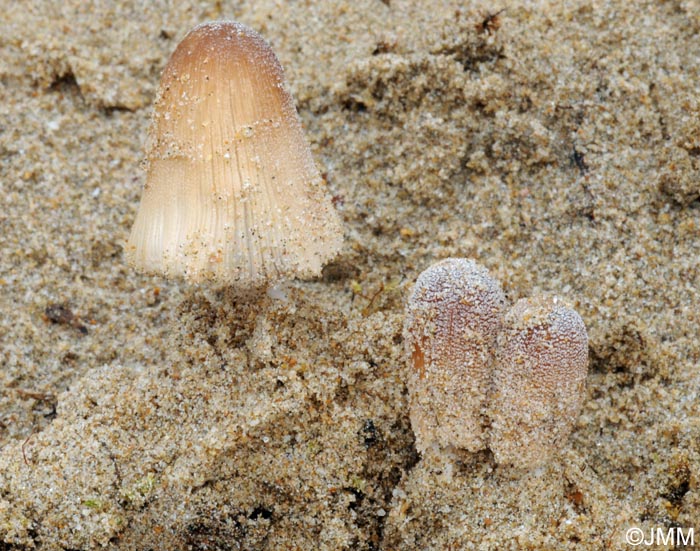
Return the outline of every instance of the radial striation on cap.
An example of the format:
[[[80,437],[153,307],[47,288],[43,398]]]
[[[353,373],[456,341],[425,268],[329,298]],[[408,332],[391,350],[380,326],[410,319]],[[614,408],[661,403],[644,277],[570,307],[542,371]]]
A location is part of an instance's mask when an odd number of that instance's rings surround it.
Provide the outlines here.
[[[335,255],[343,242],[342,228],[325,189],[325,185],[315,165],[280,64],[271,48],[259,34],[236,22],[222,21],[203,24],[193,29],[178,46],[164,69],[154,111],[146,162],[147,176],[139,210],[125,251],[129,262],[143,271],[183,277],[194,282],[208,280],[245,287],[257,286],[285,278],[318,276],[324,263]]]
[[[451,258],[436,263],[420,274],[408,302],[404,333],[409,366],[408,385],[410,396],[410,416],[418,451],[423,452],[433,444],[443,447],[451,446],[476,451],[486,446],[484,409],[491,378],[495,354],[496,339],[501,327],[506,305],[506,299],[497,281],[491,277],[487,270],[471,260]]]
[[[554,451],[565,443],[579,414],[584,397],[588,363],[588,339],[584,323],[578,313],[564,305],[560,299],[551,296],[521,299],[506,314],[503,329],[498,339],[492,394],[490,398],[491,434],[490,446],[498,463],[512,464],[519,467],[532,467],[543,463]]]

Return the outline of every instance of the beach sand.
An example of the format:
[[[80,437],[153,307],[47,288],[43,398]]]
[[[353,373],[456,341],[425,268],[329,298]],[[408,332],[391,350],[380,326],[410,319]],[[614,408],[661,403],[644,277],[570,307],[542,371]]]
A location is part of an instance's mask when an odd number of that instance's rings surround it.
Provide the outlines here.
[[[629,528],[700,535],[700,342],[698,332],[700,205],[700,1],[534,1],[506,3],[445,1],[211,2],[53,2],[0,0],[0,194],[0,549],[85,550],[325,549],[402,550],[437,549],[624,549]],[[178,42],[194,24],[216,18],[239,19],[266,36],[282,62],[312,149],[345,228],[345,247],[317,281],[289,281],[272,298],[138,274],[124,263],[123,250],[144,183],[143,149],[160,72]],[[490,451],[431,450],[419,456],[409,420],[402,328],[406,299],[419,272],[447,256],[474,258],[500,280],[510,301],[544,292],[564,296],[581,314],[589,331],[591,359],[584,407],[567,445],[543,467],[525,472],[495,463]]]

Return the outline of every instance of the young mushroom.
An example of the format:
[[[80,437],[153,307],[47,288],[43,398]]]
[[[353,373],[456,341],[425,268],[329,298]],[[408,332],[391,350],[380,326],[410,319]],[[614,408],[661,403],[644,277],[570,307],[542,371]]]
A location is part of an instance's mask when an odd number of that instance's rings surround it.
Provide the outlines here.
[[[177,47],[164,69],[155,106],[146,159],[147,175],[140,206],[126,249],[127,260],[139,270],[183,277],[192,282],[208,280],[245,288],[262,286],[286,278],[316,276],[342,246],[342,228],[325,189],[325,185],[315,165],[280,64],[272,49],[259,34],[238,22],[220,21],[195,26]]]
[[[487,437],[484,431],[485,419],[484,413],[487,394],[490,388],[497,336],[501,328],[506,306],[506,299],[497,281],[481,266],[471,260],[451,258],[436,263],[420,274],[408,303],[404,335],[409,359],[408,386],[410,394],[410,415],[418,450],[423,452],[433,444],[443,447],[453,446],[474,452],[487,446]]]
[[[490,446],[498,463],[506,463],[525,468],[543,464],[554,451],[564,445],[578,417],[585,394],[585,383],[588,365],[588,341],[586,329],[580,315],[556,297],[537,297],[519,300],[506,315],[498,343],[493,381],[493,393],[490,399],[491,435]]]

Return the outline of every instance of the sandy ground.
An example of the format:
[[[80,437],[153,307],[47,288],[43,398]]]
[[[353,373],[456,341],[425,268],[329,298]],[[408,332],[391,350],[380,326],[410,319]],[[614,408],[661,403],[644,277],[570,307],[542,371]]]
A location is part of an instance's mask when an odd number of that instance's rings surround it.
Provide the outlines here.
[[[53,2],[0,0],[0,284],[0,549],[84,550],[327,549],[403,550],[436,549],[625,549],[628,528],[700,534],[700,379],[698,325],[700,210],[700,3],[694,0],[644,1],[411,2],[398,0],[345,2],[155,2],[145,9],[137,2]],[[243,299],[234,291],[138,275],[123,262],[123,246],[137,209],[144,173],[139,167],[158,77],[171,51],[193,24],[216,18],[236,18],[261,32],[278,52],[314,152],[344,223],[346,239],[342,252],[317,281],[287,283],[284,299]],[[498,278],[511,301],[541,292],[560,293],[576,306],[589,329],[591,362],[583,411],[567,446],[545,467],[527,472],[496,465],[490,452],[416,451],[408,414],[402,327],[405,302],[418,272],[448,256],[474,257]]]

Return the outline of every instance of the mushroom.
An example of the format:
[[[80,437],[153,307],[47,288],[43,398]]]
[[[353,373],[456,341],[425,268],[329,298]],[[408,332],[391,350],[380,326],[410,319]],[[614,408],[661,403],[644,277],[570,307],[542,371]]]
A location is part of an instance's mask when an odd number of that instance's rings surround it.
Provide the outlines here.
[[[163,71],[154,111],[146,157],[147,175],[140,206],[125,252],[128,262],[141,271],[183,277],[192,282],[209,281],[245,288],[257,287],[293,277],[307,278],[319,275],[323,265],[337,253],[343,241],[342,227],[312,157],[292,98],[287,89],[282,67],[269,45],[258,33],[237,22],[220,21],[201,24],[189,32],[175,50]]]
[[[506,299],[499,284],[484,267],[471,260],[456,258],[449,258],[436,263],[420,274],[408,302],[404,333],[409,361],[408,386],[410,394],[410,418],[416,437],[416,446],[422,453],[431,446],[462,448],[474,452],[486,447],[487,441],[485,412],[495,359],[496,341],[506,309]]]
[[[493,381],[493,393],[490,398],[491,435],[490,446],[497,462],[528,468],[543,464],[554,452],[565,444],[579,415],[585,395],[585,384],[588,368],[588,339],[584,322],[576,311],[566,306],[560,298],[553,296],[541,296],[519,300],[506,314],[502,331],[499,335]]]

